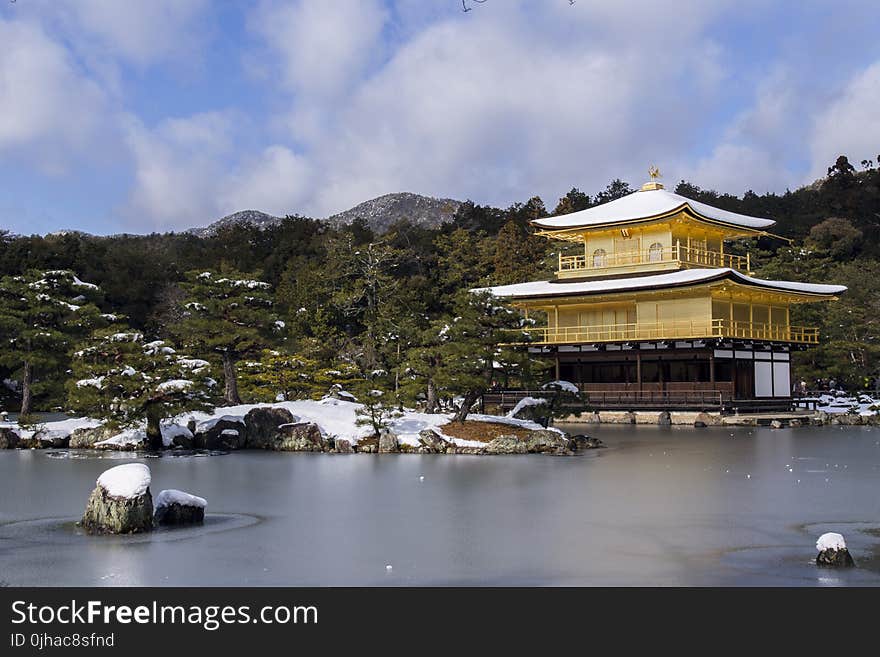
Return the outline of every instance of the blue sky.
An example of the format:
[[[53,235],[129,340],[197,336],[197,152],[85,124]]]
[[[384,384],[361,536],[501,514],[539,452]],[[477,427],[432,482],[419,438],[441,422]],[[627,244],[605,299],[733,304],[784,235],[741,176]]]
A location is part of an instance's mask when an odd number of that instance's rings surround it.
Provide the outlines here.
[[[44,233],[71,227],[99,234],[175,230],[206,223],[241,208],[323,217],[385,192],[409,191],[504,206],[539,193],[549,206],[574,185],[592,194],[616,176],[639,185],[651,163],[659,165],[669,185],[683,178],[702,186],[735,193],[781,191],[814,181],[841,152],[855,162],[880,155],[880,11],[875,0],[802,1],[738,0],[653,2],[581,0],[490,0],[463,14],[460,0],[130,0],[1,0],[0,21],[0,226],[18,233]]]

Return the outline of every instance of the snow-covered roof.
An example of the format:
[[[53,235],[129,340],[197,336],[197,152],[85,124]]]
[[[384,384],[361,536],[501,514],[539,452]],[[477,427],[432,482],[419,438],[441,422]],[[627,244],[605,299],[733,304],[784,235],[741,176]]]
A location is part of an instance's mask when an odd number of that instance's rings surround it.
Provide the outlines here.
[[[789,292],[823,296],[832,296],[846,291],[846,286],[764,280],[748,276],[728,267],[714,269],[689,269],[668,273],[624,278],[570,282],[537,281],[484,288],[475,291],[487,291],[498,297],[515,299],[520,298],[545,297],[623,292],[634,290],[692,285],[724,279],[729,279],[741,284],[773,289]]]
[[[609,224],[648,219],[674,213],[688,208],[696,215],[705,220],[753,230],[763,230],[775,224],[773,220],[748,216],[720,209],[662,189],[654,189],[635,192],[621,198],[587,209],[559,216],[533,220],[535,225],[545,229],[556,230],[584,227],[597,227]]]

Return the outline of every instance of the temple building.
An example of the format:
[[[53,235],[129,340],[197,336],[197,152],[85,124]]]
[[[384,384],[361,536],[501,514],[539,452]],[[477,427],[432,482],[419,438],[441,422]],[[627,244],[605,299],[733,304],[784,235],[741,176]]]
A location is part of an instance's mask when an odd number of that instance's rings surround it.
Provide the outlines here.
[[[729,252],[732,241],[766,234],[775,221],[721,210],[665,190],[656,178],[660,173],[652,167],[652,181],[625,197],[581,211],[535,220],[537,235],[576,244],[576,253],[560,254],[555,279],[488,288],[493,294],[522,309],[537,324],[529,330],[528,349],[555,361],[555,378],[575,382],[595,406],[641,408],[788,408],[792,398],[791,352],[819,343],[818,328],[792,325],[789,312],[794,304],[835,300],[845,286],[766,280],[752,277],[750,256]]]

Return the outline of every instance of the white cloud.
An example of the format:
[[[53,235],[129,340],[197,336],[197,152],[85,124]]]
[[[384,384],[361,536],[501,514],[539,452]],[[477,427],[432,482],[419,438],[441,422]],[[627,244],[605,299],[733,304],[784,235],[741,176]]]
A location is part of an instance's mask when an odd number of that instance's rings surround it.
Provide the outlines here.
[[[216,217],[216,194],[225,171],[224,160],[231,147],[233,121],[229,115],[221,113],[207,113],[186,118],[165,120],[153,129],[146,128],[137,119],[131,119],[127,132],[127,140],[135,165],[135,182],[128,205],[123,209],[131,226],[140,231],[177,229],[204,224]]]
[[[0,42],[2,49],[0,60],[0,159],[14,156],[20,161],[30,162],[45,172],[58,174],[64,171],[73,160],[87,155],[93,144],[100,150],[100,135],[112,130],[114,126],[108,124],[106,98],[100,87],[78,70],[66,50],[51,39],[41,27],[29,22],[0,20]]]
[[[207,0],[153,0],[138,2],[128,2],[117,0],[76,0],[76,2],[63,4],[54,2],[47,8],[57,11],[68,31],[88,35],[87,39],[74,37],[73,42],[85,51],[98,47],[104,54],[142,66],[175,56],[193,53],[192,43],[200,41],[200,35],[205,24],[203,12],[208,5]],[[202,17],[201,24],[195,21]]]
[[[275,144],[265,149],[258,157],[252,158],[240,164],[235,172],[230,175],[221,193],[218,207],[219,213],[224,215],[243,209],[256,209],[278,216],[295,213],[299,208],[309,190],[311,172],[309,162],[286,147]]]
[[[880,152],[880,60],[854,76],[839,96],[822,112],[816,117],[810,138],[811,169],[808,182],[826,174],[827,169],[840,154],[845,154],[856,167],[862,159],[876,158]]]
[[[233,112],[217,112],[165,120],[151,130],[135,119],[130,120],[126,137],[135,163],[134,187],[123,211],[132,229],[141,232],[153,230],[176,230],[205,225],[224,215],[243,209],[255,209],[282,216],[297,211],[309,189],[310,171],[308,162],[283,145],[271,145],[255,155],[240,154],[235,146],[241,123]]]
[[[379,38],[388,14],[378,0],[335,0],[329,3],[306,0],[295,2],[284,2],[269,0],[262,4],[252,22],[253,29],[263,37],[280,59],[282,81],[290,90],[307,95],[313,100],[330,98],[340,93],[378,54]]]
[[[528,15],[508,12],[499,20],[462,21],[457,19],[434,24],[400,48],[382,70],[362,83],[332,131],[312,146],[325,182],[307,209],[319,216],[338,211],[366,198],[391,191],[405,190],[505,204],[539,192],[549,204],[574,184],[601,187],[613,176],[642,178],[648,165],[660,154],[675,152],[687,135],[693,117],[707,99],[696,96],[669,98],[668,87],[684,71],[702,64],[702,49],[667,49],[668,67],[645,66],[650,50],[619,52],[583,37],[561,38],[571,27],[561,22],[535,30]],[[713,86],[705,81],[697,89]]]

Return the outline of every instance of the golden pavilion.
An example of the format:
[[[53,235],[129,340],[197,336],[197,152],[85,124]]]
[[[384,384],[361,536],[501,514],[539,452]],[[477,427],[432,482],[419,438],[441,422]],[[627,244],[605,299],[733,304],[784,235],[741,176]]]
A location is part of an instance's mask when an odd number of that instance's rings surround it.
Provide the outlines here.
[[[729,252],[730,242],[766,234],[775,221],[725,211],[665,190],[652,166],[651,181],[627,196],[578,212],[535,220],[538,235],[577,244],[575,254],[559,255],[555,279],[488,288],[495,295],[524,310],[540,327],[529,329],[529,350],[555,361],[555,378],[575,383],[596,406],[608,401],[641,408],[788,407],[792,395],[791,352],[819,342],[818,328],[791,325],[789,312],[793,304],[835,300],[845,286],[766,280],[752,277],[750,257]]]

